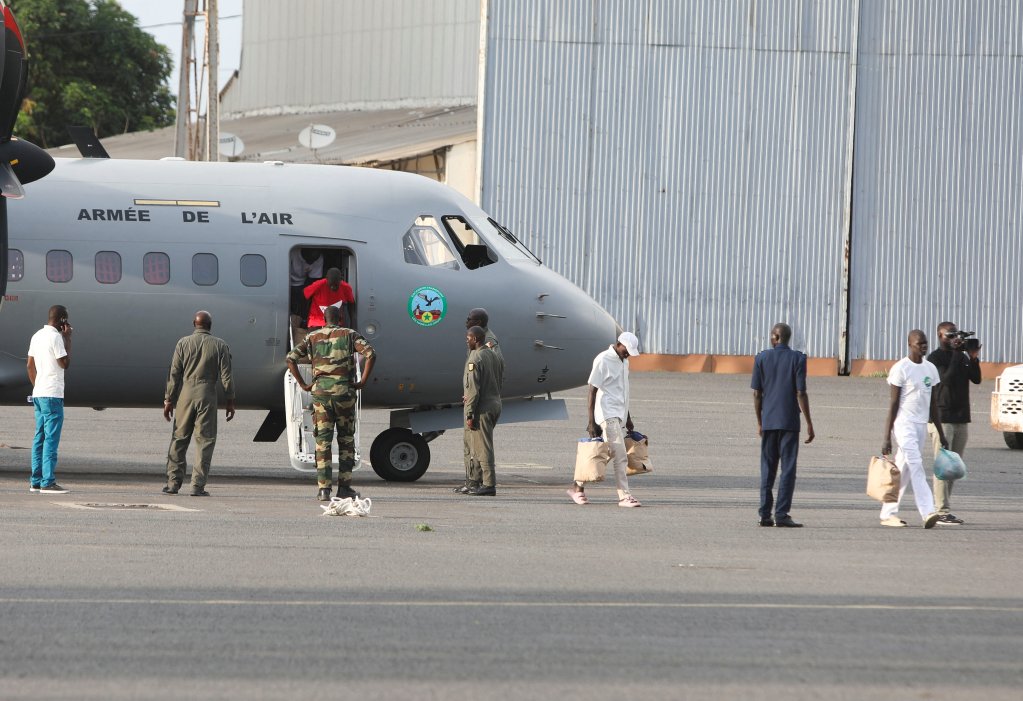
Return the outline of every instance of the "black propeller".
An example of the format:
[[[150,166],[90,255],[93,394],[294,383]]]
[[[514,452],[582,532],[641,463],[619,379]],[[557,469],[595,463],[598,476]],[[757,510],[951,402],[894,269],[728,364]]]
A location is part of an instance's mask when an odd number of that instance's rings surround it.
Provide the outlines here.
[[[2,58],[0,80],[0,271],[0,304],[6,291],[8,272],[8,234],[6,199],[19,199],[25,195],[23,185],[43,177],[54,169],[54,161],[46,152],[33,144],[14,138],[12,134],[27,86],[28,66],[24,41],[10,8],[3,4],[3,31],[0,37],[0,54]]]

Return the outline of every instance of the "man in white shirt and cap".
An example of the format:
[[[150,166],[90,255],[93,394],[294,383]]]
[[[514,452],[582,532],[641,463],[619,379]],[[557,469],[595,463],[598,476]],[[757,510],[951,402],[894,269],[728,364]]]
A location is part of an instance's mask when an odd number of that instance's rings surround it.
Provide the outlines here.
[[[589,380],[588,425],[587,430],[590,437],[603,436],[610,447],[620,507],[628,508],[641,506],[640,502],[630,494],[627,476],[627,455],[624,440],[626,431],[632,431],[634,427],[628,407],[629,401],[628,357],[640,355],[638,338],[632,332],[622,332],[616,342],[594,359]],[[581,505],[588,503],[582,483],[576,481],[568,493],[575,503]]]

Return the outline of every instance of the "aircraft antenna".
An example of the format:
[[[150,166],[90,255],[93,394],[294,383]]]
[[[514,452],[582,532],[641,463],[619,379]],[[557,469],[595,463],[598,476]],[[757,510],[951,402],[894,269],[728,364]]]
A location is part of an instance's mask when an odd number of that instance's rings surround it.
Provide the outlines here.
[[[219,51],[218,0],[184,0],[183,13],[181,59],[179,69],[179,81],[175,143],[175,156],[192,160],[219,161],[219,101],[218,68]],[[198,16],[205,21],[205,31],[201,48],[195,42],[195,21]]]

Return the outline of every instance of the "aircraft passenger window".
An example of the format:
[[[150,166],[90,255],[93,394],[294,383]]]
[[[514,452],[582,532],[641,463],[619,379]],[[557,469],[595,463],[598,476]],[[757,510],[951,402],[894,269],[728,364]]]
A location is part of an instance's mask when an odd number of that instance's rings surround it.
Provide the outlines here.
[[[267,271],[266,260],[262,255],[254,254],[246,254],[241,256],[240,263],[240,280],[244,286],[253,287],[263,286],[266,282],[267,278]]]
[[[46,272],[47,278],[50,282],[59,283],[65,283],[70,281],[73,276],[73,261],[71,253],[65,250],[52,250],[47,252],[46,257]]]
[[[453,269],[459,269],[457,261],[442,236],[433,217],[418,217],[415,223],[403,237],[403,248],[405,261],[410,264]]]
[[[452,239],[463,261],[468,269],[475,269],[496,262],[496,257],[492,255],[486,244],[468,222],[462,216],[444,216],[442,220]]]
[[[218,259],[214,254],[204,253],[198,253],[193,256],[192,261],[192,275],[193,281],[196,285],[205,286],[213,285],[217,283],[219,274],[218,269]]]
[[[158,252],[152,252],[145,254],[143,260],[143,277],[146,283],[154,285],[162,285],[169,283],[170,273],[170,264],[169,257],[166,253]]]
[[[10,282],[16,282],[21,280],[24,275],[24,259],[23,254],[20,250],[14,249],[9,249],[8,254],[8,261],[7,280]]]
[[[95,257],[95,275],[97,282],[104,284],[113,284],[117,283],[121,280],[122,272],[122,266],[121,257],[119,253],[112,251],[99,251]]]

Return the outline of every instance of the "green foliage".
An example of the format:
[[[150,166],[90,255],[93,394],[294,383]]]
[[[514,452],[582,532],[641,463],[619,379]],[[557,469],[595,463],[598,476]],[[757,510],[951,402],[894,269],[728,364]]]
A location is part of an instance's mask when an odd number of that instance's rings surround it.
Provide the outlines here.
[[[22,31],[29,57],[29,82],[27,94],[14,133],[47,149],[71,142],[66,127],[76,125],[91,125],[100,137],[167,126],[174,123],[174,99],[165,83],[173,66],[170,51],[137,26],[137,20],[114,0],[9,0]]]
[[[416,530],[422,532],[430,532],[434,530],[429,524],[423,523],[414,525]]]

